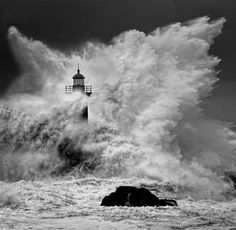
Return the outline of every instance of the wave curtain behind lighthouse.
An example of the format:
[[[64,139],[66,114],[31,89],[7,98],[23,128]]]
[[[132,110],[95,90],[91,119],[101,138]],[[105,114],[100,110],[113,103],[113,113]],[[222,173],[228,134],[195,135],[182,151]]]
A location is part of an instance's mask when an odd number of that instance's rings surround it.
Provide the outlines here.
[[[178,23],[157,29],[148,35],[136,30],[127,31],[114,38],[110,45],[93,42],[89,42],[69,56],[50,48],[41,42],[26,38],[14,27],[9,28],[8,38],[21,70],[21,74],[1,100],[0,119],[0,179],[14,180],[39,178],[73,172],[78,175],[94,175],[102,177],[146,177],[162,181],[167,181],[184,187],[197,197],[222,198],[232,188],[232,184],[223,177],[226,171],[235,171],[236,157],[235,153],[236,135],[231,128],[231,124],[207,117],[202,107],[218,81],[215,69],[220,60],[208,53],[214,40],[221,32],[225,19],[211,21],[206,16],[183,24]],[[81,70],[93,88],[93,95],[89,100],[90,117],[88,125],[81,122],[78,115],[89,99],[80,92],[68,95],[64,94],[64,86],[69,84],[79,61]],[[67,156],[72,156],[73,161],[68,161]]]

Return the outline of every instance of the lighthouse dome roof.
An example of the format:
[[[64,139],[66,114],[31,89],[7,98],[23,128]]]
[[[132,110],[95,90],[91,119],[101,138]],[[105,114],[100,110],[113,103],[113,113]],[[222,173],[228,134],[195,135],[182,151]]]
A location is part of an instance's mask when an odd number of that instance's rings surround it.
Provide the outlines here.
[[[75,79],[85,79],[85,78],[79,71],[78,69],[77,75],[76,73],[72,78]]]

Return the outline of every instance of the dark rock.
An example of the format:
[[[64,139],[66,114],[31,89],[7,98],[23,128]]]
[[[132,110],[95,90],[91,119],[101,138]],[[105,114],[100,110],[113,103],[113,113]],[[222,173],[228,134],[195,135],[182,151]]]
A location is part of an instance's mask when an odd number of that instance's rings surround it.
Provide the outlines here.
[[[101,203],[101,206],[139,206],[137,207],[144,206],[177,206],[177,202],[174,200],[160,199],[153,194],[151,192],[144,188],[138,188],[130,186],[120,186],[117,190],[109,195],[104,197]]]

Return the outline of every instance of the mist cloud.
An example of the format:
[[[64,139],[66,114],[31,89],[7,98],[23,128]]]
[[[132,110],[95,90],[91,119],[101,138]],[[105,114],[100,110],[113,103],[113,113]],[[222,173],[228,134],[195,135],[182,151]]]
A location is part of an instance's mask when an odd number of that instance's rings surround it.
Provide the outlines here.
[[[188,187],[194,196],[220,198],[222,194],[231,188],[231,184],[222,179],[226,170],[235,170],[235,160],[236,135],[231,129],[231,125],[227,123],[206,116],[202,106],[218,80],[215,69],[220,60],[213,56],[209,55],[209,50],[216,36],[220,35],[225,19],[211,21],[206,16],[183,24],[178,23],[162,28],[158,28],[148,35],[136,30],[127,31],[114,38],[110,45],[99,43],[88,42],[79,50],[70,55],[66,55],[50,48],[38,41],[29,40],[20,34],[16,28],[11,28],[8,35],[11,46],[22,70],[22,74],[11,87],[2,103],[14,108],[19,115],[13,116],[14,112],[3,106],[1,111],[3,124],[8,124],[6,131],[1,134],[2,155],[1,160],[3,165],[12,154],[22,159],[26,156],[37,155],[38,162],[53,162],[46,167],[51,169],[60,164],[57,151],[58,145],[64,137],[69,137],[72,144],[84,154],[88,154],[86,160],[97,161],[98,165],[93,168],[96,175],[105,176],[138,176],[154,178],[158,180],[169,181]],[[64,95],[63,86],[69,83],[79,60],[82,72],[93,86],[93,96],[89,102],[90,116],[89,126],[85,128],[77,116],[88,100],[81,95]],[[4,140],[6,132],[16,138],[6,146]],[[27,130],[36,127],[42,127],[35,138]],[[15,151],[15,144],[20,140],[24,147]],[[41,135],[47,135],[48,139],[43,143]],[[32,86],[37,87],[35,92],[30,90]],[[38,168],[34,166],[35,172],[40,174]],[[5,172],[11,169],[9,165]]]

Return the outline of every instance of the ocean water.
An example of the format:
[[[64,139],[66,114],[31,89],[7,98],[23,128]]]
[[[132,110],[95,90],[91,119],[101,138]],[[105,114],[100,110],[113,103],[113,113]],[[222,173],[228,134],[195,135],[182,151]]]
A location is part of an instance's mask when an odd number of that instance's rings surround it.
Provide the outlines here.
[[[236,200],[226,201],[216,201],[209,199],[200,200],[196,201],[181,188],[167,183],[161,183],[148,179],[140,179],[136,178],[124,179],[115,178],[105,179],[92,178],[76,179],[72,177],[58,180],[52,180],[28,182],[23,180],[15,183],[0,183],[4,189],[5,203],[0,209],[0,223],[1,229],[232,229],[236,229]],[[179,207],[107,207],[99,206],[103,197],[113,191],[120,185],[132,185],[145,187],[160,197],[167,197],[177,199]]]
[[[221,33],[226,22],[224,18],[212,21],[207,16],[183,23],[176,23],[163,28],[159,28],[148,34],[135,30],[126,31],[113,39],[108,45],[97,42],[88,42],[65,53],[51,48],[39,41],[25,37],[16,27],[11,27],[8,32],[9,42],[21,72],[0,101],[0,229],[167,229],[236,229],[236,195],[234,177],[236,170],[236,134],[232,128],[233,124],[207,116],[204,108],[218,81],[216,67],[220,59],[209,54],[209,50],[215,39]],[[123,184],[146,187],[159,197],[176,199],[179,207],[101,207],[100,203],[103,197]],[[81,73],[85,75],[86,84],[93,86],[93,95],[89,98],[81,93],[64,94],[64,86],[71,84],[71,78],[76,72],[79,61]],[[81,120],[81,110],[89,104],[89,121],[85,122]]]

